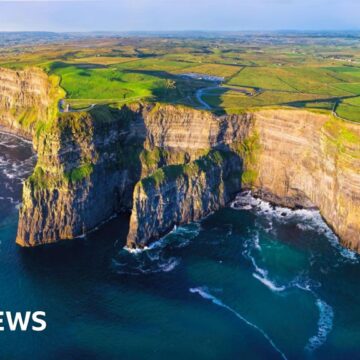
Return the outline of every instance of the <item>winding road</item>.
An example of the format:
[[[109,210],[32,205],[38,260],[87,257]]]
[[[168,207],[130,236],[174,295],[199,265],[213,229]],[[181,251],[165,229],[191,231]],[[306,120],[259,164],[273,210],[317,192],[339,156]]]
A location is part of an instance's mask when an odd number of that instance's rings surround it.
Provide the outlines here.
[[[195,95],[197,100],[202,106],[203,108],[207,110],[211,110],[212,108],[209,104],[204,101],[202,97],[207,92],[212,90],[216,90],[220,89],[225,91],[228,90],[239,92],[245,95],[249,96],[253,96],[256,94],[253,94],[246,90],[231,86],[226,86],[218,85],[216,86],[211,86],[203,88],[197,90]]]
[[[211,110],[212,109],[210,105],[203,100],[202,97],[206,91],[215,90],[221,88],[220,86],[213,86],[209,87],[203,88],[197,90],[196,93],[196,97],[197,101],[201,104],[203,108],[207,110]]]

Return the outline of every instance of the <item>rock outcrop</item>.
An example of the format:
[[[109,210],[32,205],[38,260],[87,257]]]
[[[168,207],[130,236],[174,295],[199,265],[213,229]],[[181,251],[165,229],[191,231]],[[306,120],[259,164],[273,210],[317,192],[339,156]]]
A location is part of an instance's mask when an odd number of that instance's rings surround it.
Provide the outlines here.
[[[150,241],[155,240],[167,233],[176,225],[183,224],[199,220],[212,212],[224,207],[241,188],[242,161],[236,153],[225,151],[213,150],[208,154],[195,161],[185,165],[177,165],[167,166],[158,170],[153,174],[137,183],[134,192],[134,203],[127,242],[129,248],[145,247]]]
[[[61,115],[48,130],[41,133],[37,142],[38,162],[32,175],[25,183],[23,189],[23,203],[21,207],[17,238],[17,244],[24,246],[32,246],[54,242],[64,239],[72,239],[82,235],[121,210],[130,208],[132,199],[132,189],[139,178],[141,170],[139,155],[142,149],[143,140],[137,133],[139,122],[136,114],[126,109],[119,111],[108,108],[99,108],[89,113],[70,113]]]
[[[63,93],[58,86],[58,80],[55,76],[50,77],[44,72],[36,68],[31,68],[19,71],[4,68],[0,68],[0,127],[9,132],[31,139],[37,129],[44,122],[55,113],[57,105],[57,98]]]

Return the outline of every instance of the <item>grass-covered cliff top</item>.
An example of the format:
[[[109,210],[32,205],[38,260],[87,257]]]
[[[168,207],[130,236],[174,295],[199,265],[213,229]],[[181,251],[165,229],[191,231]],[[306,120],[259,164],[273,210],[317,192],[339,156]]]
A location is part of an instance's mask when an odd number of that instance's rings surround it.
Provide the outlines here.
[[[338,157],[338,161],[346,162],[348,167],[353,168],[356,163],[360,160],[360,132],[359,125],[353,124],[349,124],[334,117],[330,117],[329,121],[326,122],[322,130],[327,134],[326,139],[328,143],[334,146],[332,151],[336,151]],[[357,162],[353,163],[354,158]]]
[[[47,126],[58,116],[59,110],[58,106],[60,100],[66,96],[66,93],[60,85],[60,77],[53,74],[48,77],[50,85],[49,92],[49,104],[46,110],[46,116],[41,115],[41,118],[37,118],[35,127],[36,129],[36,135],[39,136],[39,133]]]

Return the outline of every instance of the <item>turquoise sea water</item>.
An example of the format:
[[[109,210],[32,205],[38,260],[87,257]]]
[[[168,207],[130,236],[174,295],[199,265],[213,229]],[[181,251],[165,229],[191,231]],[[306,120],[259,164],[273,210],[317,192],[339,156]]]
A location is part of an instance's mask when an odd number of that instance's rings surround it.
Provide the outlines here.
[[[316,211],[277,209],[246,194],[239,196],[232,206],[220,211],[197,223],[175,229],[172,233],[142,252],[130,253],[123,249],[128,228],[128,216],[122,216],[81,240],[35,249],[21,249],[15,245],[17,214],[22,180],[30,172],[35,160],[30,150],[30,145],[6,135],[0,135],[0,311],[46,311],[47,328],[43,333],[27,332],[0,332],[0,359],[268,359],[360,359],[360,257],[340,246],[337,239]]]

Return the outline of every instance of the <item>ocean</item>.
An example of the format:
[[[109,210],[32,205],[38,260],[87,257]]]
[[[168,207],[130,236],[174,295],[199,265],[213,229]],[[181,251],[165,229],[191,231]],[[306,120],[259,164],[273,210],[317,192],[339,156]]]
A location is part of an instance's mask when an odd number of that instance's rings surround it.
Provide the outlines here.
[[[36,160],[29,143],[12,136],[0,133],[0,311],[46,311],[47,329],[43,332],[0,331],[0,359],[11,359],[255,359],[360,359],[360,256],[340,246],[337,238],[315,210],[292,210],[273,207],[269,204],[255,198],[248,192],[239,194],[230,206],[209,216],[201,222],[175,228],[171,233],[142,251],[129,251],[124,248],[128,227],[129,215],[120,216],[83,239],[32,249],[22,249],[15,244],[18,214],[21,198],[21,183],[31,172]]]

